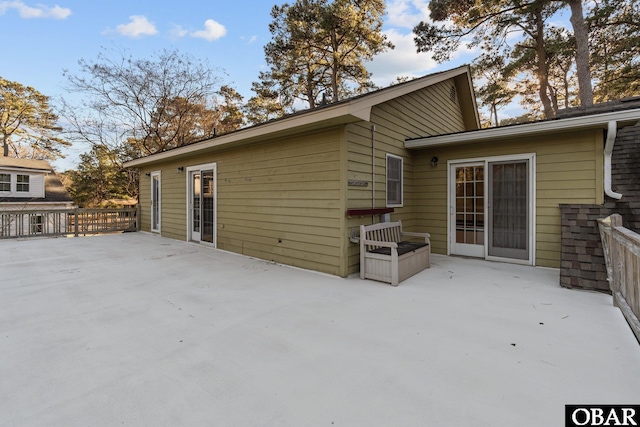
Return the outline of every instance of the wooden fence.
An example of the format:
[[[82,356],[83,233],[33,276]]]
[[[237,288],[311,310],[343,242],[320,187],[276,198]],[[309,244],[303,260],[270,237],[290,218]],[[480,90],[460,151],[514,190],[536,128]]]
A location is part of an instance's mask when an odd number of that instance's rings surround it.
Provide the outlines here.
[[[622,226],[622,217],[616,213],[605,219],[598,220],[599,226],[606,262],[608,278],[615,306],[619,307],[632,329],[636,337],[640,342],[640,322],[638,318],[640,314],[640,235]]]
[[[139,230],[138,209],[134,208],[127,208],[123,209],[77,209],[45,210],[0,210],[0,239],[60,236],[75,236],[115,232],[134,231]]]

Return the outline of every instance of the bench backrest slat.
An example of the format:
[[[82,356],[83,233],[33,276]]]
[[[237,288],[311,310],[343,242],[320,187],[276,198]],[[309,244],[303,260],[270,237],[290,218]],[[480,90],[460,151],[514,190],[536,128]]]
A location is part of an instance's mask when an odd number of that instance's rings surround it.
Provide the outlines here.
[[[360,237],[368,240],[391,242],[395,242],[397,243],[401,241],[402,226],[400,221],[396,222],[380,223],[364,227],[365,235]],[[366,251],[370,251],[379,248],[379,246],[371,245],[367,245]]]

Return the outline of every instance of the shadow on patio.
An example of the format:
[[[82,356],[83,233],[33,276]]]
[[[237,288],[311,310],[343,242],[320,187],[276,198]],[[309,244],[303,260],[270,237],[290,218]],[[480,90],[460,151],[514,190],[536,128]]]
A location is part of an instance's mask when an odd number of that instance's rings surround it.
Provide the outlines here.
[[[609,295],[559,288],[558,271],[433,255],[432,267],[394,287],[353,277],[342,279],[141,233],[97,237],[0,242],[0,415],[1,426],[145,425],[418,426],[547,426],[563,424],[565,403],[640,403],[640,346]]]

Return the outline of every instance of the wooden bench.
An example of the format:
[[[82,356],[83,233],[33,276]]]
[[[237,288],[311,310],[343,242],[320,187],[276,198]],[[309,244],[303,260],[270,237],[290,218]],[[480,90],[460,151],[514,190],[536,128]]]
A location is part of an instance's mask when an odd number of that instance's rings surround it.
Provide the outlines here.
[[[381,223],[367,226],[360,225],[360,279],[371,279],[389,283],[393,286],[398,286],[399,282],[404,280],[430,266],[430,233],[423,233],[403,232],[401,221]],[[417,238],[424,239],[423,243],[406,241],[405,238]]]

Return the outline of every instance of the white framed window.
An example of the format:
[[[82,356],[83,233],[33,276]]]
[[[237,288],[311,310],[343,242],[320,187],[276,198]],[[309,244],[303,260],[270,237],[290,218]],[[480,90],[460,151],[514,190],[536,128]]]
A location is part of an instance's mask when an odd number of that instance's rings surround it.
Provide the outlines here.
[[[403,159],[404,158],[390,154],[386,154],[386,203],[387,207],[401,207],[403,204]]]
[[[0,192],[10,192],[11,190],[11,174],[5,173],[0,173]]]
[[[25,175],[19,174],[16,177],[16,191],[19,192],[29,192],[29,175]]]
[[[155,171],[150,173],[151,183],[151,232],[161,232],[161,171]]]
[[[42,234],[43,232],[43,219],[42,215],[36,215],[30,215],[30,234]]]

